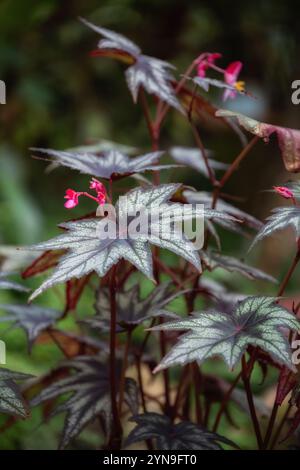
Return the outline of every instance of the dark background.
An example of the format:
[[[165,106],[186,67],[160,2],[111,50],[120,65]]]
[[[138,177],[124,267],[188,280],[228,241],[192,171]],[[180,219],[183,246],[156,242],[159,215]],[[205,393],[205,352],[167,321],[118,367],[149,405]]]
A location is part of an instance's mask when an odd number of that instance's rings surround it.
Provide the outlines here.
[[[204,51],[218,51],[223,54],[222,65],[240,59],[244,65],[241,78],[257,99],[240,98],[222,105],[218,91],[210,96],[215,105],[238,110],[258,119],[285,126],[300,128],[300,106],[291,104],[291,82],[300,78],[300,62],[299,1],[260,1],[142,0],[56,0],[0,0],[0,78],[7,84],[7,104],[0,106],[0,256],[7,252],[9,246],[35,242],[57,233],[56,225],[70,215],[62,206],[65,188],[85,189],[89,179],[85,176],[60,169],[45,175],[45,163],[31,158],[29,147],[46,147],[61,149],[105,139],[149,151],[150,143],[143,116],[138,106],[134,106],[126,86],[121,64],[109,59],[90,58],[89,52],[96,47],[99,37],[79,22],[78,16],[82,16],[95,23],[120,32],[135,41],[147,55],[153,55],[171,62],[177,66],[177,76],[183,73],[192,60]],[[265,190],[296,177],[285,172],[276,141],[272,138],[269,144],[259,143],[226,188],[229,193],[242,198],[238,205],[260,218],[264,218],[271,208],[282,203],[279,197]],[[257,265],[275,276],[282,277],[293,250],[292,238],[288,236],[269,240],[259,246],[251,256]],[[213,129],[210,123],[202,122],[201,134],[206,147],[213,150],[216,160],[231,162],[240,149],[239,141],[229,130]],[[194,146],[193,137],[188,124],[176,113],[171,111],[162,134],[162,148],[172,145]],[[39,371],[40,364],[48,360],[47,353],[36,354],[30,364],[23,358],[22,343],[18,336],[11,336],[10,364],[31,371]],[[172,181],[183,181],[200,189],[209,190],[209,182],[192,171],[172,173]],[[223,241],[226,252],[238,252],[245,257],[249,243],[227,234]],[[15,448],[24,446],[24,428],[19,431],[9,433],[0,446]],[[56,439],[47,431],[38,446],[51,446]],[[93,204],[87,201],[74,211],[75,216],[84,213],[84,209],[93,210]],[[296,275],[290,289],[297,290],[298,283]]]

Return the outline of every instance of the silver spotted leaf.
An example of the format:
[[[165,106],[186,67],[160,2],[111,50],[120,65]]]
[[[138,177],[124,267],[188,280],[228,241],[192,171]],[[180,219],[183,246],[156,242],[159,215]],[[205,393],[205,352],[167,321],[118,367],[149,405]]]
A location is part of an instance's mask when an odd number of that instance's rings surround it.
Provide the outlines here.
[[[35,148],[31,148],[31,150],[49,156],[49,160],[56,165],[63,166],[77,170],[82,173],[105,179],[115,179],[126,176],[147,171],[158,171],[172,168],[177,165],[157,165],[159,158],[165,153],[160,151],[148,153],[138,157],[130,157],[126,154],[116,150],[103,151],[99,153],[94,153],[78,150],[60,151],[51,149]]]
[[[201,250],[200,255],[202,263],[206,265],[209,271],[212,271],[218,268],[221,268],[229,272],[236,272],[249,279],[254,280],[261,280],[275,283],[277,282],[275,278],[262,271],[261,270],[248,265],[242,261],[234,257],[224,255],[216,251],[205,251]]]
[[[0,414],[2,413],[10,415],[24,418],[28,417],[29,413],[29,409],[27,404],[24,399],[18,386],[15,381],[22,381],[33,377],[30,375],[18,372],[12,371],[8,369],[0,368]]]
[[[222,450],[220,442],[231,446],[236,446],[226,438],[209,431],[202,427],[188,421],[183,421],[179,423],[173,424],[169,417],[167,416],[152,412],[148,412],[140,415],[133,416],[130,420],[138,424],[130,433],[125,443],[125,447],[135,443],[149,439],[155,439],[156,445],[156,450]]]
[[[176,68],[167,62],[156,58],[143,55],[139,47],[125,37],[108,29],[97,26],[83,19],[81,19],[84,24],[105,38],[98,43],[99,56],[106,52],[108,56],[112,52],[112,57],[116,56],[116,52],[120,54],[120,59],[130,64],[125,73],[126,81],[135,103],[137,102],[140,87],[144,89],[150,94],[154,95],[165,102],[181,111],[182,107],[176,97],[171,83],[174,79],[170,70]]]
[[[65,448],[73,439],[79,435],[81,431],[97,417],[101,415],[104,420],[107,433],[110,433],[111,423],[111,407],[109,367],[107,357],[97,356],[77,356],[76,358],[63,362],[57,370],[64,369],[69,371],[68,375],[58,380],[42,390],[41,393],[34,397],[31,402],[31,406],[37,406],[49,400],[71,393],[71,396],[59,404],[53,411],[51,417],[59,413],[66,412],[66,416],[60,444],[61,449]],[[125,384],[124,399],[130,408],[132,413],[136,412],[138,407],[137,390],[134,380],[127,378]],[[117,385],[119,384],[120,372],[121,368],[119,363],[116,372]]]
[[[181,318],[174,313],[165,311],[161,314],[160,310],[176,298],[189,290],[174,292],[171,288],[171,283],[165,282],[157,286],[145,299],[141,299],[140,292],[140,284],[136,284],[132,287],[126,290],[116,292],[117,312],[117,317],[118,331],[131,330],[136,326],[150,319],[160,315],[170,319],[177,319]],[[83,322],[99,330],[109,331],[111,317],[110,296],[109,289],[105,287],[100,287],[97,292],[96,303],[95,305],[97,314],[91,318],[86,319]]]
[[[199,217],[230,220],[232,217],[219,211],[208,209],[203,212],[202,208],[199,210],[191,205],[185,205],[168,202],[172,195],[179,189],[180,185],[176,184],[166,184],[168,185],[152,186],[146,189],[137,188],[120,197],[115,208],[114,219],[107,217],[86,219],[65,223],[60,226],[67,230],[61,235],[48,241],[32,246],[31,249],[43,251],[58,249],[68,250],[67,254],[61,257],[58,265],[51,276],[32,294],[31,299],[56,284],[65,282],[72,278],[79,278],[94,271],[100,276],[104,276],[112,266],[122,259],[127,260],[148,277],[153,280],[153,272],[151,244],[171,251],[187,260],[201,272],[201,265],[198,253],[194,245],[177,226],[183,222]],[[107,229],[112,223],[114,232],[107,237]],[[133,224],[139,227],[139,232],[130,230]],[[147,221],[136,214],[142,214],[147,217]],[[130,214],[135,214],[131,218]]]
[[[300,322],[286,309],[275,303],[273,297],[248,297],[237,305],[231,315],[216,311],[207,311],[199,312],[195,318],[164,324],[153,328],[153,330],[190,330],[181,336],[177,343],[163,359],[156,369],[157,371],[176,364],[183,364],[195,361],[201,362],[210,357],[221,355],[231,370],[239,361],[249,345],[259,347],[266,352],[277,362],[286,366],[292,370],[295,368],[292,362],[290,345],[283,329],[299,330]]]
[[[296,206],[279,207],[272,210],[272,214],[267,218],[266,223],[260,230],[257,234],[252,243],[249,250],[259,241],[265,238],[274,234],[275,232],[283,230],[289,227],[293,228],[297,240],[300,235],[300,207]]]
[[[19,327],[23,329],[27,336],[30,351],[35,340],[39,335],[41,333],[48,328],[54,325],[56,321],[60,319],[63,315],[63,313],[54,309],[35,305],[9,304],[0,304],[0,309],[5,311],[9,315],[0,316],[0,323],[10,322],[14,322],[14,327]]]
[[[22,292],[28,292],[29,289],[22,285],[16,282],[12,281],[6,278],[13,273],[1,272],[0,273],[0,289],[14,290]]]
[[[207,168],[204,161],[202,153],[198,148],[192,148],[176,146],[170,149],[169,152],[171,156],[177,163],[186,165],[196,170],[203,175],[208,178],[209,176]],[[210,158],[210,151],[205,151],[208,155],[209,159],[209,166],[215,170],[224,170],[229,166],[225,164],[217,161]]]

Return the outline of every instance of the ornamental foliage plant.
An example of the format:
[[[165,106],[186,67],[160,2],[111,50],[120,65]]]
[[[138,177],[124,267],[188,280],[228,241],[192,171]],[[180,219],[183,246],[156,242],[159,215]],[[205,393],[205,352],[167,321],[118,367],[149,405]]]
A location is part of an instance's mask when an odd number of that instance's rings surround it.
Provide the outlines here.
[[[209,101],[211,88],[222,94],[223,106],[241,94],[246,101],[254,98],[240,77],[244,66],[239,60],[223,66],[220,52],[201,53],[185,71],[178,72],[170,63],[144,54],[139,46],[124,36],[81,19],[82,28],[89,28],[92,41],[98,40],[97,48],[90,54],[96,61],[114,59],[123,65],[126,81],[134,106],[139,106],[149,133],[149,145],[143,150],[136,148],[132,132],[132,148],[116,145],[106,149],[93,145],[63,150],[32,148],[31,153],[58,170],[60,166],[90,177],[89,188],[83,175],[80,189],[70,188],[67,183],[63,203],[67,214],[55,238],[24,248],[34,253],[34,261],[22,272],[23,280],[33,277],[44,278],[29,296],[29,303],[0,303],[0,322],[25,331],[28,341],[28,353],[32,354],[36,344],[46,338],[59,348],[63,359],[42,376],[34,376],[0,367],[0,412],[6,416],[0,432],[4,432],[19,419],[30,420],[32,411],[39,408],[42,422],[62,414],[64,421],[58,444],[59,449],[74,448],[81,433],[90,428],[97,437],[96,449],[204,450],[235,449],[240,445],[226,428],[249,426],[257,449],[270,449],[297,445],[297,432],[300,421],[300,409],[297,353],[300,303],[292,302],[286,307],[282,300],[300,257],[300,185],[295,182],[271,189],[284,205],[274,208],[264,223],[236,206],[225,192],[228,181],[261,140],[267,142],[272,134],[276,137],[285,168],[291,172],[300,172],[300,131],[264,123],[225,109],[218,109]],[[222,235],[226,230],[246,239],[251,250],[263,239],[290,227],[294,230],[295,256],[274,297],[260,294],[268,283],[278,283],[273,276],[249,264],[245,253],[236,258],[222,249]],[[212,123],[225,126],[239,138],[241,149],[227,166],[206,148],[202,138],[200,115],[209,114]],[[173,112],[184,120],[195,140],[194,148],[175,145],[162,149],[161,134],[165,122]],[[175,179],[184,166],[207,178],[210,190],[200,191]],[[248,295],[229,288],[215,273],[221,271],[244,278],[252,294]],[[64,293],[60,309],[39,304],[39,300],[49,288]],[[20,297],[27,295],[28,288],[10,279],[7,273],[0,273],[0,289],[15,289]],[[261,399],[260,388],[270,375],[276,383],[276,394],[268,405]],[[180,227],[200,221],[197,227],[202,235],[200,247]],[[77,317],[77,308],[82,296],[89,296],[91,308],[83,317]],[[76,206],[79,212],[82,198],[90,198],[93,212],[70,215]],[[75,332],[62,328],[60,322],[69,318],[76,324]],[[144,278],[149,280],[149,289],[143,289]],[[235,423],[236,409],[243,419]],[[220,363],[227,372],[220,374]],[[129,215],[124,229],[124,215]]]

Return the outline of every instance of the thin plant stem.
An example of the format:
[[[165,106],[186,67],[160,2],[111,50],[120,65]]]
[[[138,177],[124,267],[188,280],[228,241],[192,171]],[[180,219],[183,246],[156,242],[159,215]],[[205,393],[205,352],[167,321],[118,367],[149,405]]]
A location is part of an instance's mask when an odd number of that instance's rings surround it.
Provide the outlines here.
[[[110,306],[111,312],[110,335],[110,358],[109,362],[110,378],[111,406],[112,410],[113,428],[112,433],[110,439],[110,447],[115,450],[121,448],[122,428],[119,412],[117,398],[116,368],[116,330],[117,322],[116,324],[117,316],[116,293],[116,265],[111,268],[110,284],[109,288],[110,292]]]
[[[224,174],[219,183],[219,186],[215,189],[213,197],[213,201],[212,208],[215,208],[217,200],[222,189],[232,175],[233,173],[248,154],[253,147],[257,142],[260,138],[258,136],[254,136],[242,150],[228,168],[226,172]]]
[[[273,449],[276,445],[277,442],[279,438],[284,425],[292,408],[292,406],[293,405],[289,404],[281,420],[275,433],[274,432],[274,436],[270,445],[270,450],[274,450]]]
[[[197,129],[197,128],[194,123],[190,120],[191,129],[192,129],[195,140],[196,143],[201,153],[206,169],[208,173],[211,184],[214,186],[218,185],[218,183],[215,177],[215,174],[209,163],[206,150],[204,146],[201,138]]]
[[[243,354],[242,361],[242,377],[247,397],[248,404],[251,417],[257,441],[258,446],[259,450],[263,448],[263,442],[262,438],[259,424],[254,403],[253,395],[251,387],[247,364],[246,360],[244,355]]]
[[[281,297],[284,292],[295,269],[297,266],[300,259],[300,246],[298,242],[298,249],[292,263],[283,280],[280,286],[279,290],[277,294],[277,297]]]
[[[141,363],[140,359],[141,357],[140,355],[136,355],[136,367],[137,371],[139,388],[140,392],[142,405],[143,411],[145,413],[147,413],[147,408],[144,390],[143,379],[141,369]],[[146,442],[148,449],[149,450],[153,450],[152,440],[148,439],[147,438]]]
[[[181,397],[182,393],[182,389],[183,391],[185,384],[186,386],[186,382],[185,380],[188,375],[188,365],[185,365],[182,370],[177,389],[176,397],[174,403],[173,408],[172,417],[174,420],[177,416],[180,404]]]
[[[221,418],[229,400],[234,389],[238,383],[241,377],[242,373],[240,372],[232,383],[230,387],[227,391],[222,401],[213,426],[213,432],[217,432],[218,427],[220,423]]]
[[[193,363],[192,365],[191,372],[192,370],[195,386],[195,398],[196,414],[197,422],[198,424],[202,424],[203,420],[202,413],[202,408],[200,395],[201,391],[201,378],[199,368],[197,363]]]
[[[300,244],[297,240],[298,248],[292,263],[283,280],[280,286],[278,291],[277,296],[278,297],[282,296],[294,272],[294,271],[298,264],[300,259]],[[279,405],[275,401],[273,407],[265,436],[264,443],[264,448],[267,449],[269,442],[271,438],[277,415],[279,409]]]
[[[193,61],[186,70],[181,79],[178,83],[174,91],[177,96],[187,80],[189,76],[193,71],[196,65],[195,61]],[[155,122],[155,126],[159,128],[161,125],[164,119],[170,108],[170,104],[166,104],[164,108],[162,110],[158,115]]]
[[[124,399],[125,385],[126,377],[126,373],[128,362],[128,358],[130,346],[131,342],[132,332],[130,329],[127,333],[127,335],[124,352],[123,359],[122,369],[121,374],[119,392],[119,415],[123,414],[122,413],[122,408]]]

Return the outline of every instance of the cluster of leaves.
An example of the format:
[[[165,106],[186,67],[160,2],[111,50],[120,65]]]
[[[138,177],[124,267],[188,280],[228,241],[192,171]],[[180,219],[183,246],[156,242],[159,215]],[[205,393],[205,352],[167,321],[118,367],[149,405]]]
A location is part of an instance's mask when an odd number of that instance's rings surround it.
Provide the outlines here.
[[[269,441],[261,438],[256,415],[269,413],[253,395],[250,382],[253,366],[257,361],[266,376],[269,367],[281,369],[276,405],[280,405],[293,388],[293,404],[298,405],[298,383],[289,340],[300,325],[294,313],[282,306],[277,297],[249,296],[226,287],[211,276],[218,269],[242,276],[251,281],[277,282],[273,277],[239,259],[223,253],[217,226],[244,236],[257,231],[254,243],[290,225],[295,229],[297,242],[300,236],[300,191],[297,185],[289,185],[294,196],[295,205],[275,209],[265,225],[251,215],[220,198],[221,189],[241,159],[228,166],[213,159],[210,152],[203,147],[194,120],[198,113],[205,113],[237,129],[228,118],[236,116],[240,125],[258,137],[268,139],[273,132],[277,134],[286,167],[296,172],[299,159],[298,131],[268,125],[222,110],[218,111],[195,90],[189,90],[186,76],[178,83],[170,72],[174,68],[166,62],[144,55],[136,44],[117,33],[81,20],[102,37],[93,56],[112,57],[126,64],[125,77],[134,102],[141,101],[155,151],[138,156],[130,156],[118,146],[111,148],[85,147],[63,151],[33,148],[33,152],[46,156],[52,167],[64,166],[109,182],[111,203],[119,179],[131,176],[140,185],[122,194],[115,202],[116,216],[113,221],[118,229],[123,215],[149,209],[154,218],[148,226],[140,226],[138,233],[104,239],[98,236],[113,219],[103,213],[101,218],[92,214],[60,224],[63,233],[52,239],[28,248],[42,253],[23,273],[24,279],[52,270],[48,277],[30,296],[30,301],[57,284],[65,285],[65,302],[60,311],[34,304],[1,304],[0,309],[7,314],[0,317],[0,322],[10,322],[26,331],[30,352],[37,338],[46,333],[57,344],[66,358],[48,375],[29,381],[20,390],[15,381],[30,379],[28,375],[0,368],[0,412],[10,415],[28,417],[29,407],[41,406],[51,410],[50,417],[65,412],[65,423],[60,442],[60,448],[65,448],[89,425],[97,419],[103,436],[102,446],[108,448],[128,447],[142,441],[151,448],[178,450],[216,450],[236,444],[216,433],[222,414],[232,423],[229,406],[233,402],[249,414],[253,423],[259,447],[268,447]],[[196,135],[197,148],[172,147],[167,151],[176,164],[159,164],[166,152],[157,151],[160,128],[170,107],[184,115]],[[159,172],[179,165],[191,168],[212,182],[212,193],[201,191],[175,183],[159,184]],[[77,321],[78,333],[68,333],[58,328],[57,322],[75,310],[85,286],[91,286],[94,298],[94,312]],[[168,371],[164,371],[164,396],[151,397],[144,383],[144,374],[155,373],[177,365],[183,366],[180,382],[171,381]],[[230,384],[218,377],[205,374],[200,366],[204,361],[215,357],[223,359],[230,369],[242,367],[234,383]],[[204,244],[200,251],[178,228],[178,224],[204,216]],[[26,288],[0,273],[0,287],[25,292]],[[146,297],[140,287],[141,274],[157,284]],[[181,258],[175,266],[165,262],[160,253],[166,249]],[[220,403],[214,427],[209,428],[210,403]],[[124,424],[128,419],[136,424],[128,436],[123,436]],[[157,112],[153,120],[146,93],[152,95]],[[187,305],[174,312],[172,307],[179,299]],[[138,174],[153,171],[153,182]],[[245,391],[235,388],[240,377],[244,381]],[[291,433],[300,422],[300,412],[295,417]],[[148,404],[153,399],[156,412],[148,412]],[[167,222],[172,224],[174,232],[170,238]],[[216,178],[215,172],[224,172],[219,182]],[[67,347],[70,342],[79,346],[76,350]],[[203,86],[202,81],[195,77],[193,83]],[[194,310],[198,300],[202,305],[200,310]],[[213,238],[218,248],[210,247]],[[161,210],[168,218],[160,218]],[[193,392],[195,400],[189,400]]]

